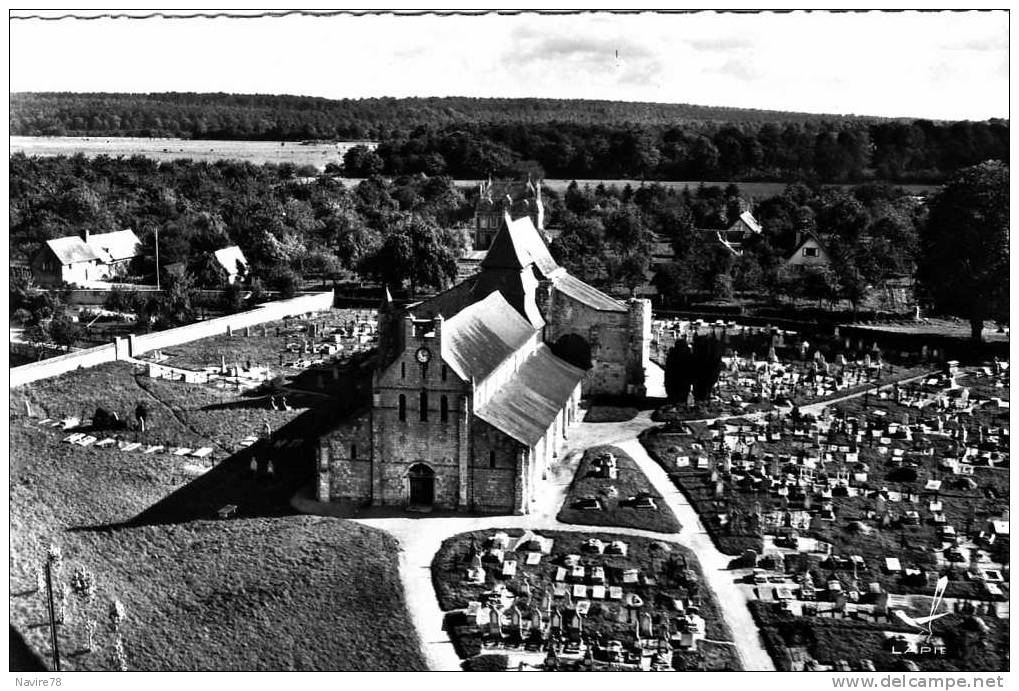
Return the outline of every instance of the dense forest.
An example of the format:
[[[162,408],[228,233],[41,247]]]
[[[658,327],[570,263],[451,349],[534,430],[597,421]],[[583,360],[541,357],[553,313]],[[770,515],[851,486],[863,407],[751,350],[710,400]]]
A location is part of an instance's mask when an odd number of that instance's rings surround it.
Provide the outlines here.
[[[564,99],[469,98],[465,97],[334,99],[284,95],[245,95],[218,93],[167,93],[145,94],[103,93],[16,93],[11,95],[11,131],[13,135],[106,136],[161,136],[207,139],[295,140],[333,138],[352,140],[387,138],[393,130],[409,130],[419,125],[524,124],[545,123],[662,126],[684,124],[728,123],[878,121],[871,118],[676,104]]]
[[[366,176],[379,172],[395,175],[419,173],[465,177],[541,175],[558,178],[713,179],[766,180],[839,183],[881,180],[900,182],[939,182],[960,168],[988,160],[1008,158],[1009,126],[1007,121],[941,123],[667,104],[541,99],[432,98],[337,100],[306,97],[206,94],[12,94],[10,124],[13,135],[160,136],[189,138],[305,141],[310,139],[379,140],[378,152],[348,162],[347,175]]]

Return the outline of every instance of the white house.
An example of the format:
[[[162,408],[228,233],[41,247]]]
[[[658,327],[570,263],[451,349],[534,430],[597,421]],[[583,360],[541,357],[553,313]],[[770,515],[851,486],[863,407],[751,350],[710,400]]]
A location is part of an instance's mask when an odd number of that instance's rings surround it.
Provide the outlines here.
[[[141,255],[141,242],[133,230],[126,229],[109,233],[93,234],[86,230],[82,236],[68,236],[47,241],[31,263],[32,273],[37,283],[43,286],[59,285],[64,283],[85,286],[93,282],[126,275],[130,261]]]

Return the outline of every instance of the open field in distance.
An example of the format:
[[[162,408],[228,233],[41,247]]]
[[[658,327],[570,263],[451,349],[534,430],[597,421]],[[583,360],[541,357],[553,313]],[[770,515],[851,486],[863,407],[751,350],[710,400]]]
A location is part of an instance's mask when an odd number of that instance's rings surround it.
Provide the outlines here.
[[[309,164],[321,169],[328,163],[342,163],[343,153],[360,142],[320,142],[305,144],[298,142],[254,141],[189,140],[167,138],[121,137],[26,137],[16,136],[10,138],[10,154],[23,153],[38,156],[72,155],[78,153],[91,157],[104,154],[112,157],[141,155],[161,161],[185,158],[210,161],[225,159],[238,159],[260,164],[269,162],[302,165]]]

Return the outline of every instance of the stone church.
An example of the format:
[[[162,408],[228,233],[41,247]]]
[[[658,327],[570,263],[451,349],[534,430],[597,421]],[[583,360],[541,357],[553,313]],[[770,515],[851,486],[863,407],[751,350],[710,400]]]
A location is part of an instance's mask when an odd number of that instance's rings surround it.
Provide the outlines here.
[[[644,379],[649,360],[651,308],[647,300],[618,301],[568,274],[552,257],[529,214],[515,220],[506,211],[478,273],[431,298],[397,309],[387,297],[379,312],[379,358],[374,376],[372,407],[319,440],[317,498],[321,501],[346,500],[365,505],[525,514],[575,422],[581,395],[645,395]]]
[[[544,230],[544,217],[545,209],[540,181],[494,181],[490,179],[479,184],[479,194],[475,206],[473,237],[473,249],[477,251],[489,250],[503,222],[504,216],[508,214],[512,218],[528,217],[539,233]]]

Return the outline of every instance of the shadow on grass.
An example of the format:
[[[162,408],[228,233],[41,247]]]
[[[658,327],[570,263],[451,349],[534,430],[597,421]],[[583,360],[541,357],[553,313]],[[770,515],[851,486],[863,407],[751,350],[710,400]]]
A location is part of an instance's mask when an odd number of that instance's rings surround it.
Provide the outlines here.
[[[40,658],[31,649],[26,643],[21,634],[13,625],[9,625],[9,672],[42,672],[47,671],[47,667]]]
[[[200,520],[216,519],[221,508],[230,505],[238,507],[232,518],[249,518],[294,515],[288,500],[313,476],[315,465],[315,452],[319,435],[341,422],[344,416],[326,407],[308,410],[274,432],[271,443],[263,440],[228,457],[203,474],[130,519],[119,523],[71,527],[70,532],[106,531],[143,526],[177,524]],[[301,445],[278,449],[273,446],[278,440],[301,440]],[[267,472],[270,459],[275,473],[270,477]],[[252,472],[253,458],[257,470]]]

